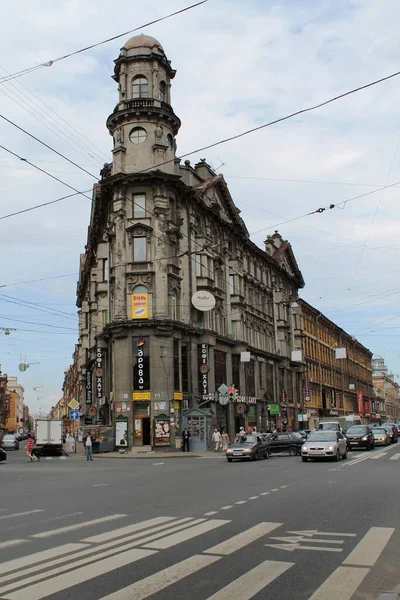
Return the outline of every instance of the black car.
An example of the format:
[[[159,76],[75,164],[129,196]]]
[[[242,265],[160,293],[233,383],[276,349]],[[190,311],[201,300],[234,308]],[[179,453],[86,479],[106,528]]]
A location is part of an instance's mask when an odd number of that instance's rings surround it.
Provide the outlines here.
[[[288,452],[290,456],[300,455],[301,451],[301,448],[304,443],[305,439],[300,433],[294,432],[277,432],[269,435],[268,440],[268,444],[269,452],[272,453]]]
[[[375,449],[375,444],[374,437],[372,431],[370,427],[366,425],[354,425],[347,428],[346,435],[349,449],[358,448],[365,448],[368,450]]]
[[[7,454],[0,446],[0,462],[3,461],[7,460]]]
[[[236,459],[245,459],[255,461],[260,458],[268,458],[269,454],[268,445],[265,439],[262,435],[257,435],[253,434],[244,436],[239,440],[238,438],[234,443],[229,446],[226,452],[226,457],[229,463]]]

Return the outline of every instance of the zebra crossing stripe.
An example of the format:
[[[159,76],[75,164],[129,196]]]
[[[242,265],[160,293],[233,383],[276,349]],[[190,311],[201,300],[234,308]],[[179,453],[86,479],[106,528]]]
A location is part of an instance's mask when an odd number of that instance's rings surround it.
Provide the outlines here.
[[[19,569],[40,563],[53,558],[71,553],[86,547],[88,545],[77,543],[73,543],[64,545],[44,551],[8,561],[6,562],[0,563],[0,575]],[[0,578],[0,584],[3,579],[4,578]],[[19,572],[17,576],[21,576]]]
[[[243,548],[254,541],[268,534],[275,529],[281,526],[281,523],[274,523],[262,522],[255,526],[205,551],[208,554],[229,555],[238,550]]]
[[[195,555],[161,571],[113,593],[103,598],[102,600],[136,600],[142,600],[162,590],[212,564],[222,558],[218,556]]]
[[[129,516],[125,514],[114,514],[101,518],[74,524],[56,529],[45,531],[35,534],[29,537],[36,538],[46,538],[63,533],[64,533],[99,524],[123,518]]]
[[[267,560],[242,576],[235,580],[225,587],[208,598],[207,600],[249,600],[278,577],[292,567],[295,563],[272,561]]]
[[[200,524],[185,530],[160,539],[148,544],[140,544],[141,547],[152,549],[163,550],[171,547],[200,535],[229,523],[232,521],[225,520],[213,519]]]
[[[168,523],[167,525],[163,525],[162,528],[169,527],[171,521],[176,521],[176,517],[165,517],[161,516],[120,528],[86,538],[81,541],[91,543],[101,543],[113,539],[126,536],[130,534],[159,524]],[[188,518],[182,519],[178,522],[182,523],[182,522],[191,520],[194,518],[190,517]],[[152,527],[152,531],[156,531],[158,530]]]
[[[29,540],[23,539],[12,539],[6,541],[0,542],[0,550],[8,548],[25,543]],[[1,564],[0,567],[1,569]]]
[[[340,597],[340,600],[350,600],[365,577],[369,572],[369,568],[338,567],[325,581],[308,600],[336,600]]]
[[[396,460],[400,459],[400,453],[398,453],[396,454],[389,458],[391,459],[388,460]]]
[[[6,600],[37,600],[41,600],[48,596],[69,588],[73,585],[77,585],[116,569],[121,568],[155,554],[155,552],[150,550],[133,549],[117,554],[115,554],[111,557],[102,559],[90,564],[86,561],[82,561],[84,565],[70,573],[70,567],[67,566],[62,569],[69,572],[64,573],[52,578],[35,584],[26,589],[21,589],[8,595]],[[26,585],[26,580],[24,581],[18,581],[17,586]],[[37,577],[43,578],[43,574]]]

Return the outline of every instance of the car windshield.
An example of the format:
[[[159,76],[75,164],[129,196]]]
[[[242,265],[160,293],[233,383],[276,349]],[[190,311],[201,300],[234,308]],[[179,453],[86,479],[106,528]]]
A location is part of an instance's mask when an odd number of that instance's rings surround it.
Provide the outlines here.
[[[238,438],[234,441],[237,443],[252,444],[257,443],[257,438],[256,436],[248,435],[249,436],[244,436],[242,439]]]
[[[319,432],[314,432],[310,434],[307,441],[310,442],[329,442],[336,441],[336,435],[334,432],[326,431],[317,431]]]
[[[3,439],[6,440],[14,440],[15,438],[15,436],[13,435],[5,435]]]
[[[351,433],[360,434],[366,433],[366,428],[363,426],[351,426],[347,431],[347,433]]]
[[[374,434],[385,434],[386,432],[385,428],[381,427],[383,428],[376,428],[378,427],[374,428],[373,433]]]

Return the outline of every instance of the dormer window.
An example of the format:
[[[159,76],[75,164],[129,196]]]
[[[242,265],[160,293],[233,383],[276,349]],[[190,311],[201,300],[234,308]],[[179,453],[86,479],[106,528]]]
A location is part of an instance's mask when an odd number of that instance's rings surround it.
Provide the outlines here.
[[[132,84],[132,99],[141,98],[148,98],[148,83],[147,78],[141,75],[134,77]]]

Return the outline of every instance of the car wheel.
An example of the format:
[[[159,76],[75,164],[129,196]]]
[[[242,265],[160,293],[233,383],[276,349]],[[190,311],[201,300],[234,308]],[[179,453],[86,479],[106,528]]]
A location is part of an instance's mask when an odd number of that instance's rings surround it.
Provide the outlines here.
[[[372,448],[371,443],[368,443],[366,447],[367,452],[368,451],[371,451]]]
[[[269,454],[267,450],[266,453],[264,455],[264,459],[269,459]]]
[[[345,460],[347,459],[347,451],[346,449],[342,457],[344,461]]]
[[[339,462],[340,458],[340,454],[339,450],[337,450],[336,455],[334,459],[337,462]]]
[[[258,459],[258,453],[256,452],[254,452],[251,458],[252,461],[257,461]]]
[[[296,456],[298,452],[297,448],[294,446],[290,446],[288,451],[290,456]]]
[[[227,460],[229,463],[233,462],[233,459],[231,458],[227,458]]]
[[[308,462],[308,457],[304,457],[303,455],[302,460],[304,462]]]

